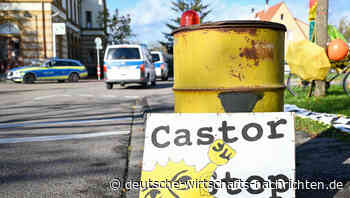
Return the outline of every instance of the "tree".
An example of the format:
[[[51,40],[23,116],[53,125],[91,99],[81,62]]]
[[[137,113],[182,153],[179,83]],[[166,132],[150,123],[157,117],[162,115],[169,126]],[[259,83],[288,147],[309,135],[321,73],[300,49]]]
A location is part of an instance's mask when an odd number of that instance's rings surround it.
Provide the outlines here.
[[[149,50],[154,51],[161,51],[161,52],[165,53],[167,52],[165,47],[161,45],[159,44],[161,43],[155,42],[154,43],[150,43],[148,46]]]
[[[320,46],[326,49],[327,45],[328,37],[328,8],[329,4],[328,0],[318,0],[317,13],[316,22],[315,20],[316,26],[316,43]],[[315,89],[314,96],[318,97],[327,95],[326,94],[326,85],[325,81],[315,81],[315,85],[316,85]]]
[[[201,23],[204,19],[211,11],[212,10],[208,9],[209,5],[202,4],[202,0],[177,0],[172,2],[171,2],[173,11],[176,12],[178,17],[174,19],[170,19],[171,23],[167,23],[166,25],[171,31],[171,32],[176,29],[180,26],[180,20],[182,13],[186,11],[191,9],[195,11],[199,14]],[[171,34],[172,33],[163,33],[164,36],[166,41],[160,41],[159,43],[166,48],[169,54],[173,54],[173,38]]]
[[[347,41],[350,42],[350,22],[347,18],[346,16],[344,17],[342,17],[339,23],[338,28],[340,33],[342,33]]]
[[[100,25],[105,24],[107,25],[108,31],[112,37],[112,41],[117,44],[126,43],[128,43],[128,39],[131,37],[135,36],[132,32],[130,25],[131,21],[131,18],[129,14],[125,15],[120,15],[119,11],[120,10],[116,9],[112,17],[110,19],[110,15],[108,11],[108,10],[99,13],[97,20]]]

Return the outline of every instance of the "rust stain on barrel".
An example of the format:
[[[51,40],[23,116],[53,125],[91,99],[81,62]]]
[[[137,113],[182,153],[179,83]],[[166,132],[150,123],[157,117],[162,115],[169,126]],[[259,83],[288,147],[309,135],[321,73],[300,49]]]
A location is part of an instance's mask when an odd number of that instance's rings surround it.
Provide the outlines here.
[[[252,47],[250,48],[247,47],[241,50],[240,57],[254,60],[254,65],[257,66],[259,65],[259,59],[266,59],[264,58],[272,59],[274,58],[273,49],[273,45],[268,43],[261,42],[257,43],[253,40],[251,41]]]
[[[247,47],[242,50],[240,54],[240,57],[244,57],[248,59],[253,59],[255,63],[255,66],[258,66],[259,65],[259,61],[257,51],[255,44],[256,46],[256,44],[254,40],[252,40],[252,46],[251,48],[247,48]]]
[[[233,31],[239,34],[247,33],[251,35],[252,36],[256,36],[257,32],[257,29],[255,28],[236,28],[234,29],[233,30]]]

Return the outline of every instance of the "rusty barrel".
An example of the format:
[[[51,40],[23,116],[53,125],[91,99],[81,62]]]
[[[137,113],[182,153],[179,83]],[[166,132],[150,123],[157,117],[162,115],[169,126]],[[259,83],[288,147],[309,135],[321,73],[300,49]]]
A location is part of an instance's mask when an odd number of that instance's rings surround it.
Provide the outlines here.
[[[180,113],[207,113],[252,112],[276,112],[283,111],[284,71],[284,43],[286,27],[281,24],[262,21],[221,21],[219,22],[207,23],[179,28],[172,33],[174,37],[174,84],[175,112]]]

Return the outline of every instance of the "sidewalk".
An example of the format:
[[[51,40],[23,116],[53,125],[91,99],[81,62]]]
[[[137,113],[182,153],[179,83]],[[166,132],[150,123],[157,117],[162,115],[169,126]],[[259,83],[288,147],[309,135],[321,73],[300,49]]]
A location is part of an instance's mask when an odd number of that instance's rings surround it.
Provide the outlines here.
[[[339,190],[323,189],[301,189],[296,191],[296,197],[321,198],[350,198],[350,144],[330,138],[316,137],[312,137],[306,133],[301,131],[296,131],[296,178],[298,181],[321,182],[328,184],[333,181],[341,182],[344,184],[343,189]],[[131,132],[131,137],[129,151],[129,160],[126,181],[140,181],[141,175],[144,140],[145,135],[144,130],[144,120],[140,119],[133,124]],[[173,113],[174,99],[172,94],[166,95],[144,98],[137,101],[135,112],[144,113]],[[131,198],[138,198],[139,194],[138,190],[132,190],[124,192],[124,197]]]

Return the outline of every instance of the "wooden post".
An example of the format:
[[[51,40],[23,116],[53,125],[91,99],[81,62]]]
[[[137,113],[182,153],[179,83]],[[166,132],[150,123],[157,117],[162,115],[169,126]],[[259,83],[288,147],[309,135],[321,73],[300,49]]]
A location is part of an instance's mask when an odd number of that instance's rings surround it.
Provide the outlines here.
[[[317,44],[322,47],[326,50],[328,39],[328,6],[329,4],[328,0],[318,0],[317,12],[317,16],[315,21],[316,29],[316,44]],[[326,94],[326,82],[324,81],[317,81],[315,82],[316,88],[315,86],[314,96],[318,97],[327,95]]]

